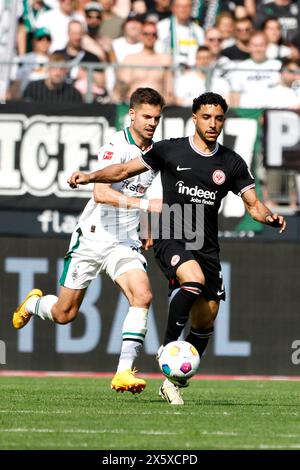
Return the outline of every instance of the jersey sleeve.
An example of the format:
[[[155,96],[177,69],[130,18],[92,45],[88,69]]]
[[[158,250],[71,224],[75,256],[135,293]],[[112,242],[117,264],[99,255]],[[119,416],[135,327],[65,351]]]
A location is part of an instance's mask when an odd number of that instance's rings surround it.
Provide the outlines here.
[[[107,144],[106,144],[101,147],[98,153],[98,169],[102,169],[113,164],[125,163],[126,156],[125,152],[122,148],[118,148],[114,145],[111,143]]]
[[[148,199],[162,199],[163,197],[163,193],[162,189],[161,178],[160,173],[156,173],[154,178],[151,184],[147,190],[145,196]]]
[[[233,183],[231,189],[234,193],[240,196],[247,190],[255,187],[255,181],[245,161],[239,156],[233,170]]]
[[[151,170],[151,169],[157,172],[163,170],[165,165],[163,150],[163,142],[157,142],[159,143],[154,143],[149,149],[149,150],[139,157],[141,161],[147,168]]]

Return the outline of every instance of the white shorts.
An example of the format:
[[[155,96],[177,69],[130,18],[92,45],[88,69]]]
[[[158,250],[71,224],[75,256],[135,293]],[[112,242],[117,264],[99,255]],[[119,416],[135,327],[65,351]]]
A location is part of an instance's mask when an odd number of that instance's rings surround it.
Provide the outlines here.
[[[133,269],[141,269],[146,272],[147,263],[146,260],[139,250],[139,242],[131,240],[125,240],[121,242],[111,242],[93,241],[84,237],[80,229],[73,233],[70,243],[69,250],[64,258],[64,269],[60,279],[60,285],[73,289],[83,289],[87,288],[91,281],[96,278],[98,274],[105,272],[110,276],[113,281],[120,275]]]

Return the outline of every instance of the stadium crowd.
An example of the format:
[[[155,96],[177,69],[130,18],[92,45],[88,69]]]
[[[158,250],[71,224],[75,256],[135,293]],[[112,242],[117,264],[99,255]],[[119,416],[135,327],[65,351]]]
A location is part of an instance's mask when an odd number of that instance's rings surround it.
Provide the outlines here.
[[[300,5],[299,0],[237,0],[233,1],[205,0],[19,0],[17,33],[16,38],[16,56],[10,72],[10,81],[6,94],[6,100],[16,100],[20,99],[59,102],[85,100],[90,87],[89,101],[104,103],[127,102],[133,90],[140,86],[148,86],[156,89],[164,95],[168,104],[191,106],[193,97],[204,91],[215,91],[223,95],[232,107],[300,108],[300,35],[299,31]],[[51,68],[46,66],[50,60]],[[61,69],[62,62],[66,67]]]
[[[139,87],[151,87],[163,95],[167,104],[191,107],[193,98],[206,91],[213,91],[223,95],[230,107],[245,108],[263,108],[300,109],[300,0],[92,0],[18,0],[17,33],[15,37],[15,57],[9,73],[9,79],[2,102],[20,100],[57,103],[83,102],[110,103],[128,103],[131,93]],[[266,198],[272,206],[272,193],[285,192],[288,196],[290,208],[297,208],[298,200],[294,174],[269,171],[267,179],[262,165],[262,180],[267,180]]]

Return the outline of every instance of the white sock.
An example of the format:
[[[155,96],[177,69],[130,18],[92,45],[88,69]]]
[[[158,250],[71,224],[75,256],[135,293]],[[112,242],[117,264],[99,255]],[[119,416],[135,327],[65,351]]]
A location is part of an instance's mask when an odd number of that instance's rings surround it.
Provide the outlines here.
[[[148,309],[139,307],[130,307],[127,315],[124,321],[122,333],[123,341],[117,371],[118,372],[128,369],[132,369],[135,360],[139,355],[142,348],[147,329],[147,319]]]
[[[26,303],[26,310],[33,315],[38,315],[41,319],[46,320],[54,321],[52,316],[51,309],[54,304],[58,301],[58,297],[53,295],[48,295],[40,297],[34,296],[29,299]]]

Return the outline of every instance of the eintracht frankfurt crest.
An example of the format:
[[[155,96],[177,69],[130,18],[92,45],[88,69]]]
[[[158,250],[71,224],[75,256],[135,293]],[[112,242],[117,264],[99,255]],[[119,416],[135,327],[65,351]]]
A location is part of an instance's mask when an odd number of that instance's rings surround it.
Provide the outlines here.
[[[215,184],[220,185],[224,183],[226,179],[225,173],[221,170],[215,170],[213,174],[212,178]]]

